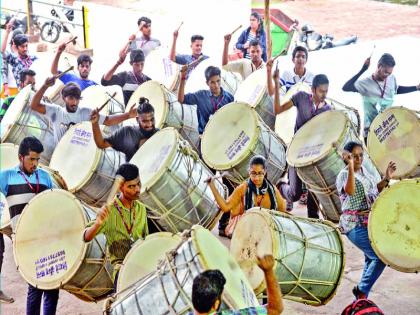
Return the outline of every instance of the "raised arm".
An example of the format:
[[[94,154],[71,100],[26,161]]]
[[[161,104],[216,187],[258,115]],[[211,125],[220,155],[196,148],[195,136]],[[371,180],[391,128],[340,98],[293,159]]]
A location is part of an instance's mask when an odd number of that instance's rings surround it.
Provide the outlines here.
[[[344,187],[344,191],[350,196],[354,194],[355,192],[355,184],[354,165],[354,161],[352,156],[350,152],[344,151],[342,156],[343,160],[347,163],[348,171],[348,175],[346,183]]]
[[[274,74],[274,102],[273,107],[274,105],[274,111],[275,115],[277,115],[288,110],[294,106],[294,104],[292,100],[290,100],[284,104],[280,106],[280,89],[279,74],[278,69],[277,69]]]
[[[178,100],[182,105],[184,101],[185,92],[184,94],[186,79],[187,68],[188,69],[187,65],[183,65],[181,69],[181,80],[178,92]]]
[[[96,219],[94,224],[86,229],[85,230],[83,236],[85,242],[89,242],[96,236],[102,225],[105,221],[107,218],[109,214],[109,210],[107,206],[103,206],[97,215]]]
[[[275,262],[273,255],[266,255],[262,257],[257,257],[258,261],[258,266],[263,270],[266,284],[268,302],[266,307],[268,315],[277,315],[282,313],[284,308],[281,291],[273,270]]]
[[[45,82],[38,91],[37,91],[32,99],[31,104],[31,109],[39,113],[44,114],[46,113],[46,109],[45,105],[41,104],[41,101],[44,94],[48,88],[54,85],[56,79],[53,77],[49,77],[51,78],[47,78]]]
[[[365,71],[369,68],[370,64],[370,57],[366,59],[360,71],[348,81],[345,83],[342,89],[344,90],[342,91],[353,92],[358,92],[354,84]]]
[[[51,74],[54,75],[58,74],[58,68],[59,60],[63,51],[65,50],[67,44],[63,43],[59,45],[56,53],[53,60],[51,67]]]
[[[113,78],[112,77],[119,66],[124,63],[126,57],[128,52],[127,51],[126,47],[125,47],[120,51],[119,55],[119,59],[118,60],[107,73],[103,76],[103,80],[105,81],[109,81]]]
[[[10,33],[12,30],[13,25],[14,21],[13,17],[6,26],[5,34],[3,39],[2,46],[1,46],[3,57],[5,54],[8,42],[8,38]]]
[[[273,60],[271,59],[266,63],[267,83],[267,91],[270,96],[272,96],[274,93],[273,78],[274,80],[274,81],[278,81],[278,73],[277,76],[277,80],[276,77],[276,72],[275,72],[272,80],[272,70]],[[276,71],[278,72],[278,68]]]
[[[386,170],[384,178],[377,184],[377,188],[380,193],[384,188],[388,186],[389,182],[392,177],[392,176],[396,170],[396,163],[392,161],[390,161]]]
[[[179,32],[178,29],[173,32],[173,39],[170,53],[170,57],[169,55],[171,61],[176,62],[176,44]]]
[[[137,111],[136,104],[133,104],[128,112],[120,114],[116,114],[108,116],[106,118],[103,125],[110,126],[116,125],[128,119],[137,117]]]
[[[234,216],[239,215],[240,208],[236,206],[242,201],[241,200],[240,192],[238,187],[234,190],[230,197],[226,200],[221,196],[214,183],[214,177],[210,177],[207,181],[212,192],[218,205],[222,212],[231,212],[231,216]]]
[[[228,34],[224,36],[224,45],[222,59],[222,66],[226,66],[224,65],[228,64],[228,50],[231,39],[231,34]]]

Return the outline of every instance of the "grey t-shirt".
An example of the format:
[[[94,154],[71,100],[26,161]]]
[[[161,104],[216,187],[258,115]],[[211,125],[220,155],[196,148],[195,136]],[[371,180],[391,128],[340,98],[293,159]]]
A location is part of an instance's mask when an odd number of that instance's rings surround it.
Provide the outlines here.
[[[131,42],[131,44],[129,48],[130,51],[136,49],[141,49],[146,57],[150,52],[160,46],[161,46],[161,42],[157,39],[153,38],[146,39],[142,36],[140,36],[135,39],[135,40]]]

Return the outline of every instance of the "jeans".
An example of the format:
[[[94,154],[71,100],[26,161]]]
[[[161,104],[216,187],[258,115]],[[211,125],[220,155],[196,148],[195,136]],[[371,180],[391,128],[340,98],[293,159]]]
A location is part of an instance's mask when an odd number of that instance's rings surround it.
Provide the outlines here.
[[[367,296],[368,296],[370,291],[372,287],[383,271],[386,266],[377,256],[371,246],[368,236],[368,231],[367,227],[357,226],[346,234],[349,240],[356,246],[363,251],[365,258],[365,263],[361,279],[358,285],[359,290]]]
[[[55,315],[57,307],[59,294],[59,289],[51,290],[44,290],[38,289],[29,284],[28,286],[27,301],[27,306],[26,315],[40,315],[41,301],[43,296],[43,315]]]

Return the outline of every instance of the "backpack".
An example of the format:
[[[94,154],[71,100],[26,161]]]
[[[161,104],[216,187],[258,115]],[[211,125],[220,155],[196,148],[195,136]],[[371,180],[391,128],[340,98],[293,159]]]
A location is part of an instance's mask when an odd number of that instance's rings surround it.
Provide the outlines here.
[[[341,314],[342,315],[384,315],[383,311],[374,303],[370,300],[366,299],[358,299],[346,307]]]

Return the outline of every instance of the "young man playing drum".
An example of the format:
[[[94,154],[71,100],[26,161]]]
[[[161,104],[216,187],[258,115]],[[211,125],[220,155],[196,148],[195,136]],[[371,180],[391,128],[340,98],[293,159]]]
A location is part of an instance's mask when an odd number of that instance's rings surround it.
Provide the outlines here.
[[[53,188],[51,177],[47,172],[37,167],[40,157],[40,155],[43,151],[43,146],[39,140],[34,137],[26,137],[21,142],[19,148],[19,165],[11,169],[7,169],[0,172],[0,190],[6,197],[9,206],[10,216],[12,223],[17,221],[17,218],[22,212],[25,207],[32,198],[43,191]],[[27,314],[39,314],[42,300],[43,298],[43,308],[44,314],[55,314],[59,295],[59,290],[41,290],[36,288],[29,284],[27,296]],[[12,303],[13,299],[8,297],[1,293],[0,298],[2,302]],[[2,255],[4,251],[4,242],[0,242],[0,250]]]
[[[195,277],[192,288],[192,302],[194,307],[194,311],[193,315],[205,315],[209,314],[232,315],[236,314],[249,315],[261,315],[265,314],[272,315],[278,315],[282,313],[284,308],[283,304],[281,291],[273,269],[275,261],[273,255],[267,255],[263,257],[258,257],[258,265],[264,274],[267,290],[268,301],[267,305],[238,310],[220,310],[222,302],[222,296],[226,280],[223,274],[218,270],[208,270]]]
[[[134,50],[142,50],[145,56],[146,56],[153,50],[160,46],[161,46],[161,42],[157,39],[151,37],[152,30],[151,27],[152,22],[150,18],[142,16],[144,17],[140,17],[137,23],[138,25],[139,31],[141,34],[139,37],[131,36],[135,38],[132,42],[131,40],[130,44],[129,51]]]
[[[279,73],[277,69],[274,76],[275,88],[274,111],[276,115],[288,110],[294,106],[297,108],[297,116],[294,131],[296,132],[308,121],[320,113],[333,109],[330,105],[325,102],[328,91],[329,83],[327,76],[323,74],[319,74],[314,77],[312,84],[312,95],[302,91],[295,94],[291,100],[280,106],[279,87]],[[280,183],[280,191],[282,195],[288,202],[292,203],[299,200],[303,192],[302,186],[302,182],[297,173],[295,168],[289,166],[288,174],[289,184],[284,183]],[[309,218],[319,218],[317,202],[314,195],[312,193],[308,193],[307,203],[308,215]]]
[[[293,49],[292,55],[292,61],[294,65],[293,70],[288,70],[284,71],[280,77],[280,82],[281,86],[286,86],[286,91],[290,89],[294,85],[300,82],[307,83],[305,84],[312,85],[313,80],[314,76],[305,66],[307,62],[308,58],[308,52],[306,48],[302,46],[298,46]]]
[[[146,141],[148,139],[159,130],[155,126],[154,109],[152,105],[150,104],[148,99],[141,97],[137,109],[137,118],[138,126],[125,126],[117,130],[109,137],[103,138],[99,125],[99,115],[96,111],[92,116],[92,129],[95,142],[98,148],[103,149],[110,147],[125,154],[127,163],[137,151],[141,145],[143,145]]]
[[[144,239],[148,234],[147,215],[145,206],[139,202],[141,188],[141,184],[138,167],[133,164],[126,163],[121,165],[116,172],[116,176],[122,176],[123,180],[119,188],[121,195],[115,197],[110,205],[103,206],[97,215],[96,219],[84,232],[84,239],[87,243],[94,239],[96,235],[103,233],[106,238],[107,251],[110,256],[110,261],[114,268],[113,279],[116,286],[120,265],[135,242],[140,239]]]

